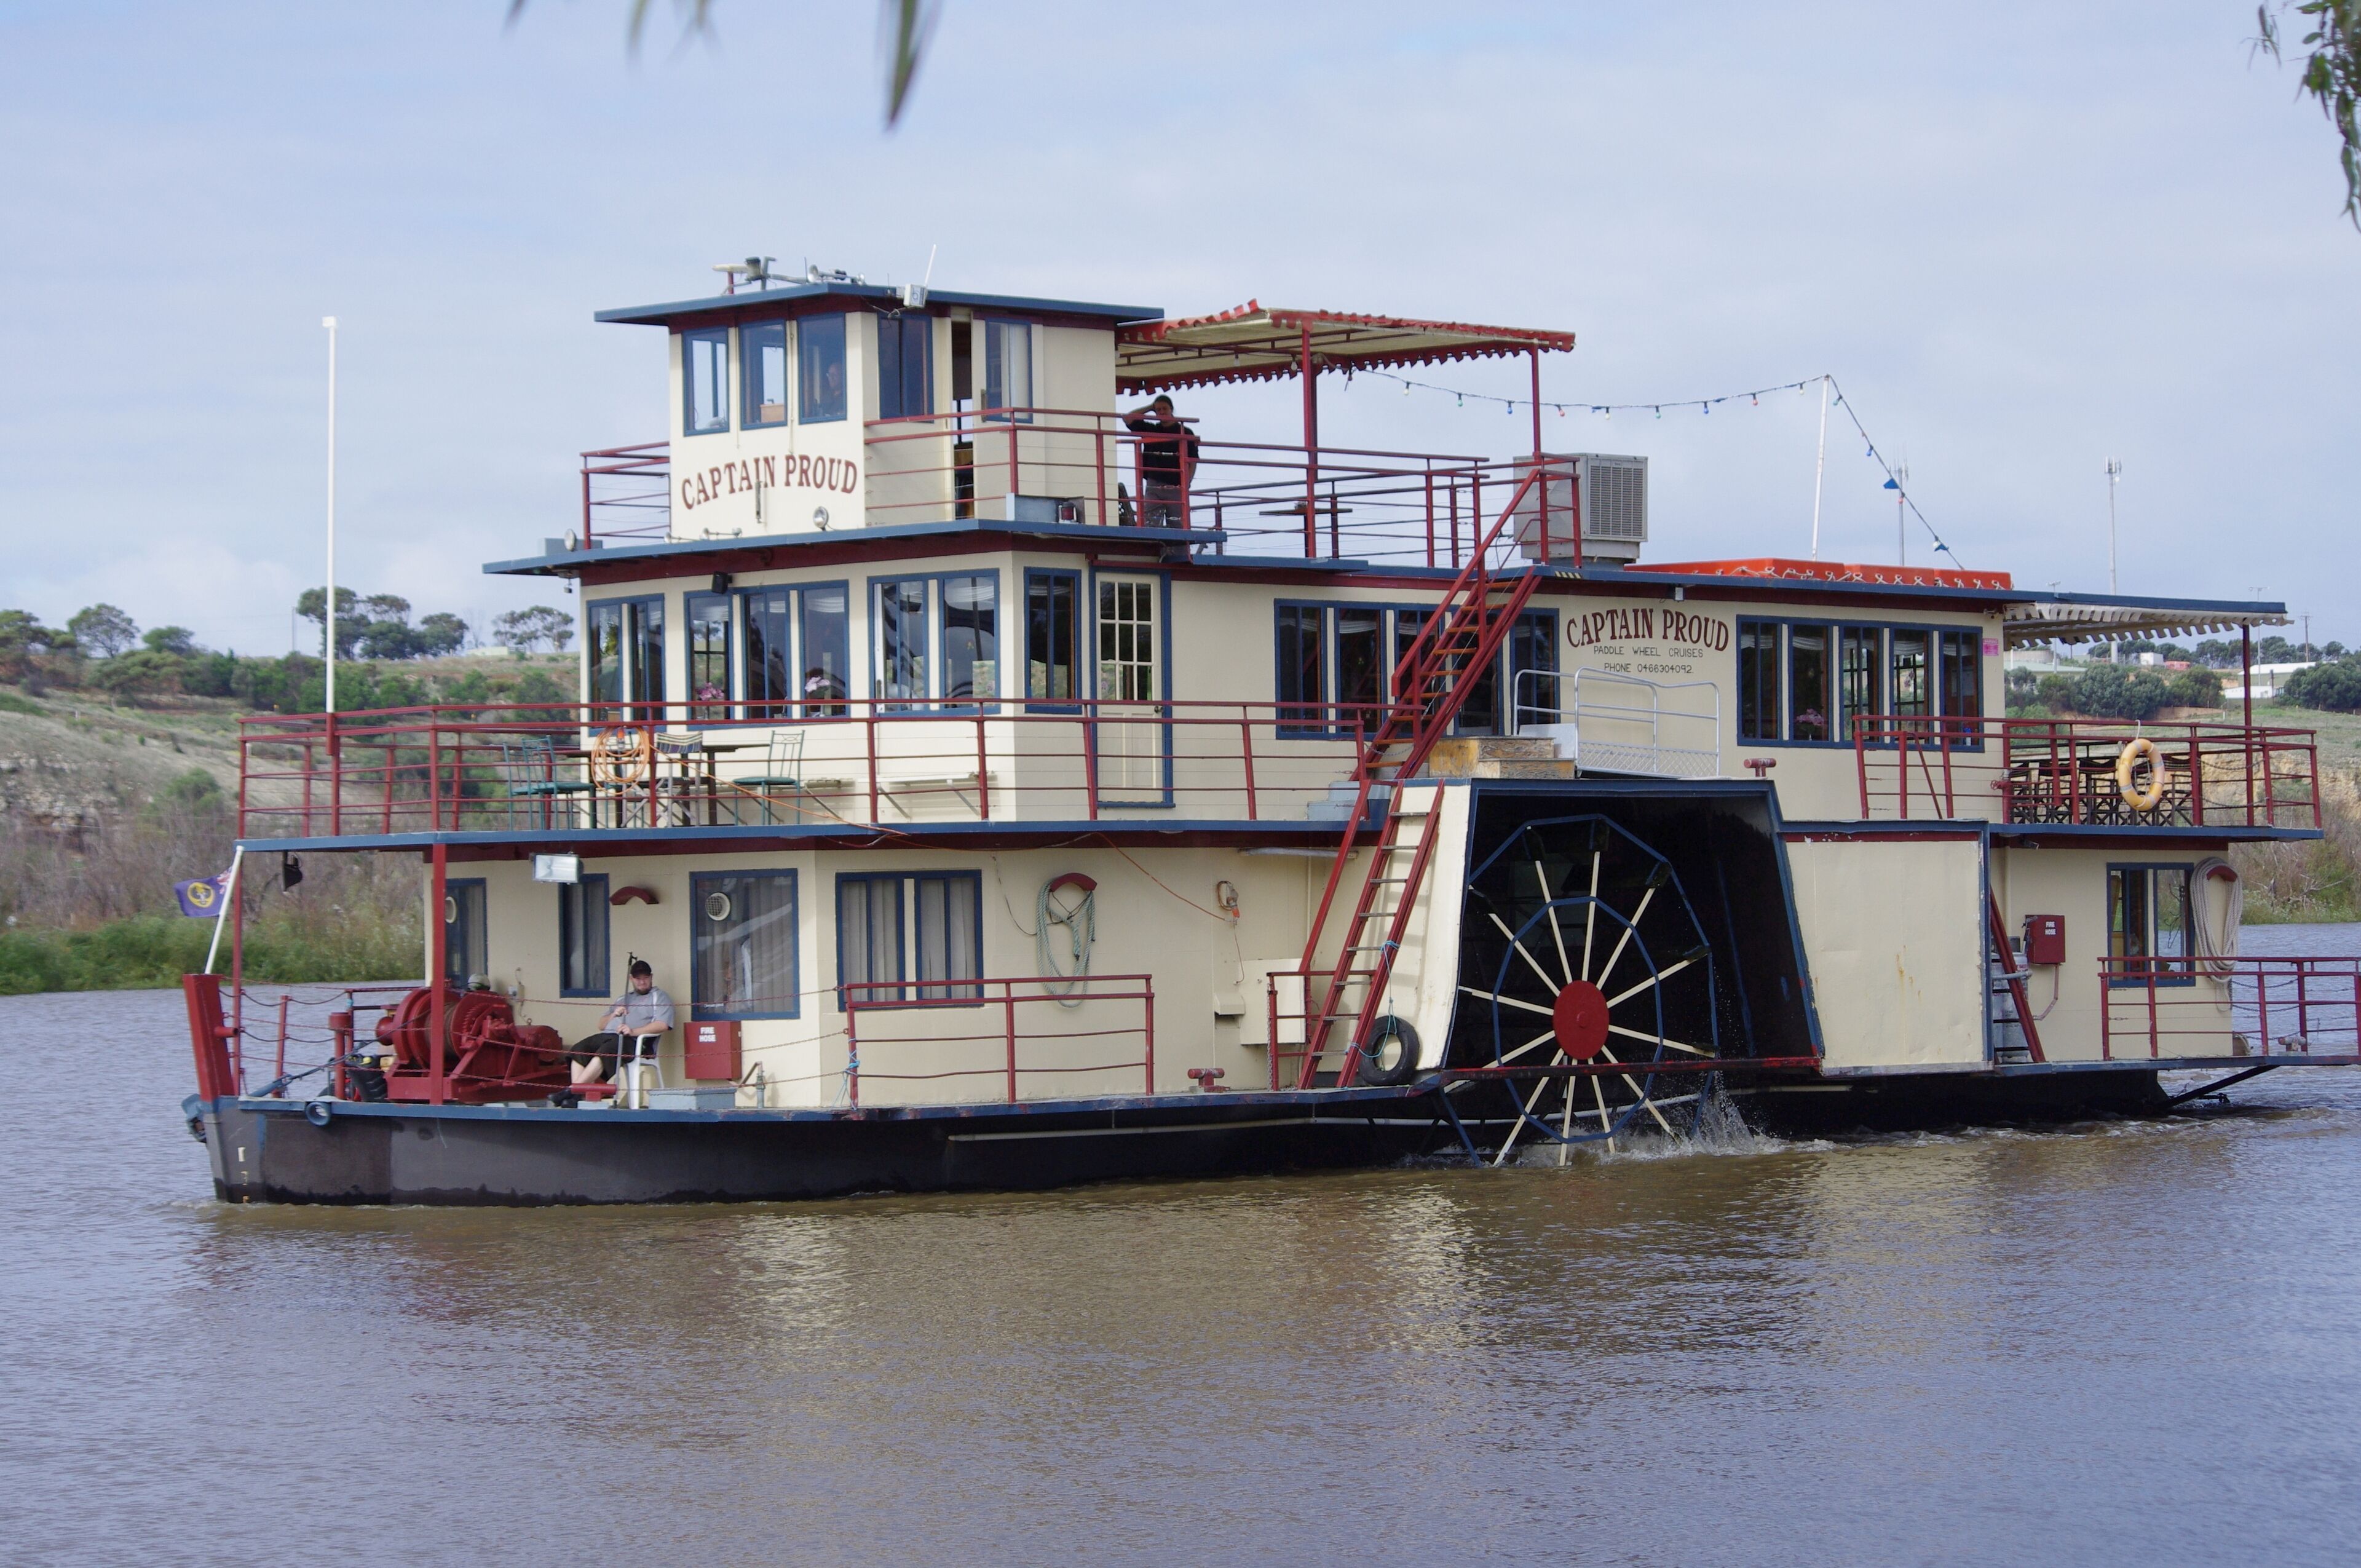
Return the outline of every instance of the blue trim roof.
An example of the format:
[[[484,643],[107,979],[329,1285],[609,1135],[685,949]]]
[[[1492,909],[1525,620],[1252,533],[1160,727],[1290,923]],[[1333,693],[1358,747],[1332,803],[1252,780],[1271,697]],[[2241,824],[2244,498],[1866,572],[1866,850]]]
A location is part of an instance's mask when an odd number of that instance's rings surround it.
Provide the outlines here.
[[[868,302],[900,303],[899,289],[878,285],[829,281],[798,283],[785,287],[597,312],[596,322],[629,324],[663,324],[678,316],[723,311],[748,312],[783,303],[836,296]],[[1111,324],[1163,320],[1162,308],[1015,296],[928,290],[928,307],[949,306],[1037,314],[1102,317]]]
[[[593,565],[665,560],[676,556],[844,543],[848,542],[972,534],[1005,534],[1105,543],[1223,543],[1229,536],[1220,531],[1130,527],[1111,529],[1103,525],[1014,521],[1003,519],[972,518],[858,528],[834,532],[765,533],[722,539],[639,543],[488,563],[481,568],[486,575],[564,575],[566,569]],[[1221,557],[1225,560],[1247,560],[1251,557]]]

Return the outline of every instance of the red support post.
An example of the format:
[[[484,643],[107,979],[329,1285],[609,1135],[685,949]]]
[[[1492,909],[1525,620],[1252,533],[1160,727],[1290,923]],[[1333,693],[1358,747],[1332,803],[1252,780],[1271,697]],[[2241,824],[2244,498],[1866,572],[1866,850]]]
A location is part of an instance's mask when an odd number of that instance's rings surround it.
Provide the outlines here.
[[[881,820],[878,771],[878,758],[876,727],[877,718],[873,700],[864,715],[869,794],[869,820],[873,825]]]
[[[290,995],[283,992],[279,1000],[277,1020],[277,1038],[274,1069],[274,1081],[283,1080],[286,1072],[286,1052]],[[284,1097],[284,1085],[273,1091],[275,1097]]]
[[[1278,1025],[1279,1016],[1277,989],[1275,977],[1266,975],[1267,1011],[1268,1014],[1266,1047],[1270,1073],[1269,1088],[1274,1091],[1280,1090],[1279,1048]]]
[[[985,721],[980,706],[976,722],[976,753],[979,820],[990,820]]]
[[[1005,1069],[1007,1102],[1013,1105],[1018,1098],[1016,1054],[1016,1001],[1012,983],[1004,981],[1004,999],[1006,1060]]]
[[[184,975],[182,986],[190,1028],[199,1098],[208,1102],[236,1095],[225,1044],[226,1027],[223,1020],[220,992],[221,977],[208,973]]]
[[[429,720],[429,769],[427,795],[430,810],[430,830],[439,832],[442,828],[440,776],[441,778],[440,727]]]
[[[1248,714],[1241,718],[1242,752],[1246,813],[1249,821],[1257,819],[1257,803],[1251,734],[1252,729],[1252,717]]]
[[[1084,713],[1081,719],[1084,749],[1085,780],[1088,818],[1096,821],[1100,813],[1096,724],[1097,703],[1086,704]]]
[[[1540,356],[1541,349],[1537,346],[1529,351],[1531,374],[1532,451],[1536,465],[1539,466],[1543,449]],[[1547,513],[1546,488],[1544,484],[1542,514],[1545,520]],[[1544,558],[1546,558],[1546,533],[1544,533]]]
[[[2148,1030],[2151,1059],[2157,1058],[2159,1054],[2159,1045],[2158,1006],[2158,975],[2154,960],[2150,960],[2145,976]]]
[[[431,973],[427,980],[431,994],[429,1103],[439,1105],[445,1102],[445,1018],[448,928],[447,907],[447,847],[438,840],[430,850],[430,907],[428,915]]]
[[[1097,520],[1100,524],[1104,525],[1109,522],[1107,501],[1105,444],[1105,432],[1103,422],[1094,422],[1095,427],[1093,432],[1095,488]]]
[[[326,715],[327,751],[330,773],[329,787],[331,818],[330,836],[340,836],[342,831],[341,790],[342,780],[341,746],[337,715],[333,711]]]
[[[2103,957],[2100,965],[2100,1016],[2102,1041],[2102,1060],[2112,1060],[2112,985],[2106,961]]]
[[[231,986],[230,1051],[236,1092],[243,1094],[243,908],[244,905],[242,860],[233,857],[236,872],[229,883],[231,941]]]
[[[1145,1092],[1152,1095],[1155,1091],[1154,1041],[1154,996],[1151,981],[1142,981],[1145,1042]]]
[[[1425,565],[1432,570],[1435,563],[1433,474],[1430,461],[1423,477]]]

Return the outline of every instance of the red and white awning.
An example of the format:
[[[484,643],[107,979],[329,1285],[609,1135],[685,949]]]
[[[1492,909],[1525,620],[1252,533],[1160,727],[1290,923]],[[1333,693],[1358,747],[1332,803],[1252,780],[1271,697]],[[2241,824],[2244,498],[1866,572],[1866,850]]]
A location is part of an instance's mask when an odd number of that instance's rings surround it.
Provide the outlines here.
[[[1251,301],[1242,307],[1211,315],[1134,323],[1117,332],[1117,383],[1123,392],[1137,393],[1239,381],[1283,378],[1312,371],[1389,368],[1469,359],[1573,350],[1574,333],[1313,311],[1267,309]]]

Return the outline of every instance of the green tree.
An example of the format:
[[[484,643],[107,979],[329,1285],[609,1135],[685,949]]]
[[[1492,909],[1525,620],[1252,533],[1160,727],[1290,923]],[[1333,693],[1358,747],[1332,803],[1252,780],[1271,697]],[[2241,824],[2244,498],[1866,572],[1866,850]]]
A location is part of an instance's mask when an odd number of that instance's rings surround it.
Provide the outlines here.
[[[357,598],[352,588],[339,587],[336,591],[335,612],[337,625],[336,655],[340,661],[352,658],[364,626]],[[324,648],[326,597],[323,588],[309,588],[300,595],[295,607],[298,617],[310,620],[322,628],[320,646]]]
[[[2147,718],[2172,701],[2169,684],[2152,670],[2111,665],[2091,667],[2074,684],[2073,711],[2094,717],[2140,720]]]
[[[166,626],[149,630],[141,640],[142,646],[150,652],[176,655],[187,655],[198,651],[193,633],[187,629],[175,626]]]
[[[0,679],[23,680],[35,670],[39,656],[71,650],[75,645],[71,631],[44,627],[30,612],[13,609],[0,610]]]
[[[101,659],[111,658],[130,649],[138,641],[138,628],[128,614],[109,604],[99,603],[78,611],[67,623],[67,630],[72,635],[78,647],[87,654]]]
[[[2291,13],[2310,27],[2298,45],[2303,55],[2299,76],[2299,92],[2314,99],[2340,138],[2340,161],[2347,192],[2343,212],[2361,228],[2361,0],[2268,0],[2257,7],[2258,47],[2279,60],[2286,60],[2279,18]]]
[[[544,642],[561,652],[569,644],[574,633],[573,618],[552,607],[536,606],[500,615],[493,622],[493,640],[517,655],[525,655]]]
[[[448,612],[438,612],[425,616],[417,628],[416,639],[420,653],[424,656],[436,656],[457,652],[464,647],[468,629],[466,622],[457,615]]]
[[[120,699],[137,702],[140,698],[175,694],[181,691],[186,662],[182,655],[153,648],[145,648],[123,653],[98,665],[90,679],[93,685]]]
[[[2280,689],[2283,697],[2301,707],[2342,712],[2361,711],[2361,665],[2345,660],[2319,665],[2295,673]]]

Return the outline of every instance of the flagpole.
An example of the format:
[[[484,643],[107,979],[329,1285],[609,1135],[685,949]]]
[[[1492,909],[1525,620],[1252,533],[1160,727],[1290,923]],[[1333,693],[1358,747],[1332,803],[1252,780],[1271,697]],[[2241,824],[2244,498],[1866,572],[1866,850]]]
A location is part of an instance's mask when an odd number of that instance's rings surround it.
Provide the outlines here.
[[[1820,533],[1823,486],[1825,468],[1826,436],[1831,378],[1825,375],[1821,378],[1822,396],[1820,400],[1818,446],[1816,466],[1815,490],[1810,558],[1817,562]]]
[[[325,633],[324,662],[324,712],[336,711],[335,688],[336,609],[335,593],[335,425],[336,405],[336,317],[323,317],[323,324],[328,334],[328,379],[326,586],[324,608]]]
[[[210,973],[218,953],[224,923],[230,906],[230,901],[236,897],[244,846],[240,844],[234,849],[233,864],[224,880],[224,896],[216,912],[215,926],[203,973]]]

